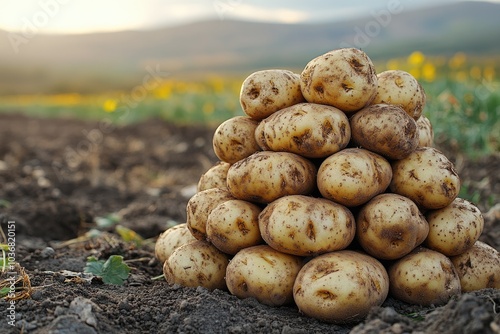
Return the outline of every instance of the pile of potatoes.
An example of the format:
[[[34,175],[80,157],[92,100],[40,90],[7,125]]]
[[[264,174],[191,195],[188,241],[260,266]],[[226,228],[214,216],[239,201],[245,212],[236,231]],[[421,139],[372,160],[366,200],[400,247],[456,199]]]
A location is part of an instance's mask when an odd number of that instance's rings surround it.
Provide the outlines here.
[[[247,77],[241,85],[240,103],[246,116],[236,116],[225,121],[216,130],[213,137],[213,149],[220,161],[200,177],[197,193],[187,203],[187,221],[163,232],[156,243],[156,256],[164,265],[164,275],[168,283],[192,287],[201,286],[211,289],[226,289],[239,298],[252,297],[267,305],[277,306],[294,303],[303,314],[331,323],[355,322],[366,316],[371,307],[381,305],[389,295],[408,303],[426,305],[446,303],[454,294],[485,288],[500,288],[500,260],[498,251],[478,239],[484,227],[483,216],[475,205],[458,197],[461,183],[452,163],[444,154],[432,147],[433,135],[431,123],[422,113],[426,98],[424,90],[413,76],[404,71],[392,70],[376,73],[373,63],[364,52],[353,48],[330,51],[310,61],[300,74],[278,69],[258,71]]]

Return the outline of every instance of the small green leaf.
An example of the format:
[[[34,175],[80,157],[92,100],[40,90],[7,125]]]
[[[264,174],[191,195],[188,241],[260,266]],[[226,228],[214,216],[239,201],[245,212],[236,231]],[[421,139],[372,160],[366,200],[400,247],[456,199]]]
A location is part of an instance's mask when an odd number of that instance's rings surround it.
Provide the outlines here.
[[[8,201],[4,199],[0,199],[0,207],[9,208],[11,206],[11,202]]]
[[[103,282],[107,284],[122,285],[128,277],[130,270],[127,264],[123,262],[123,257],[118,255],[111,255],[107,261],[99,260],[93,256],[89,257],[84,271],[88,273],[92,273],[94,275],[102,278]]]
[[[127,264],[123,262],[123,257],[118,255],[113,255],[103,264],[103,271],[102,278],[104,283],[119,285],[122,285],[123,283],[128,277],[130,270]]]
[[[120,222],[121,218],[118,214],[114,213],[111,213],[104,217],[96,217],[95,220],[96,224],[98,228],[108,228]]]
[[[0,298],[4,298],[5,297],[9,294],[10,290],[10,287],[4,287],[0,289]]]

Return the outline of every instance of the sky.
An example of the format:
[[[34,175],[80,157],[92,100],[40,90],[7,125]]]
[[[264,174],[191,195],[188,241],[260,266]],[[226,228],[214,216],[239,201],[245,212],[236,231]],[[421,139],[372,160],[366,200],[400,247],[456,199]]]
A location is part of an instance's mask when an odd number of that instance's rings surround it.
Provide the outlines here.
[[[28,33],[84,33],[127,30],[142,30],[187,23],[202,19],[234,19],[285,23],[314,22],[323,22],[370,16],[383,10],[398,10],[446,3],[459,2],[459,0],[337,0],[330,1],[322,0],[294,0],[290,1],[280,0],[269,1],[261,0],[70,0],[0,0],[0,29],[4,30]],[[500,0],[490,0],[490,2],[500,2]]]

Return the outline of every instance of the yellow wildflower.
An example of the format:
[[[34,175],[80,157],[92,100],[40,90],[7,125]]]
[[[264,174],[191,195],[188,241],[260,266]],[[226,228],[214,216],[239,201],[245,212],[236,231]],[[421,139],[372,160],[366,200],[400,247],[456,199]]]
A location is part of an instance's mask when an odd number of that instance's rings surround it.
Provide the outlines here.
[[[436,70],[435,66],[431,63],[428,62],[424,64],[422,68],[422,75],[423,79],[429,82],[431,82],[435,80],[436,74]]]
[[[491,82],[494,80],[495,76],[495,68],[492,66],[486,66],[483,71],[483,77],[484,77],[486,81]]]
[[[422,64],[425,61],[425,57],[423,53],[419,51],[413,51],[409,56],[407,60],[410,65],[414,66],[418,66]]]
[[[466,61],[467,58],[464,52],[458,52],[449,60],[448,64],[450,68],[454,70],[458,69],[464,65]]]
[[[105,112],[111,113],[115,111],[117,107],[117,101],[113,99],[107,99],[103,104],[103,108]]]

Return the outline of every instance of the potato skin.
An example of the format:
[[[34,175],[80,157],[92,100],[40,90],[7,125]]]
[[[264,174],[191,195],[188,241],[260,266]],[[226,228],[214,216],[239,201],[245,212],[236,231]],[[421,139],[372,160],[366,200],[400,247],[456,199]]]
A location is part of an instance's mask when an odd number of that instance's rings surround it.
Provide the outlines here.
[[[300,195],[291,195],[277,199],[265,207],[259,216],[258,222],[262,236],[268,245],[275,249],[285,253],[301,256],[311,256],[346,248],[354,238],[355,232],[355,223],[353,214],[346,207],[323,198],[316,198]]]
[[[219,161],[210,168],[201,176],[197,185],[197,190],[198,192],[209,189],[214,188],[219,188],[227,190],[227,185],[226,181],[227,177],[227,172],[231,164],[223,161]]]
[[[316,167],[312,162],[305,158],[293,153],[285,152],[261,151],[254,154],[234,164],[228,169],[227,180],[228,189],[235,198],[245,200],[252,202],[269,203],[278,198],[283,196],[295,194],[307,194],[311,192],[315,186],[316,174]]]
[[[231,293],[239,298],[244,298],[253,297],[263,304],[274,306],[278,306],[289,304],[293,301],[293,286],[297,275],[303,263],[302,258],[277,251],[267,245],[259,245],[246,248],[240,251],[233,257],[228,266],[226,272],[226,280],[228,289]]]
[[[186,223],[188,228],[196,239],[201,240],[205,240],[207,236],[206,231],[206,223],[209,215],[214,208],[219,204],[228,200],[235,199],[228,190],[216,188],[212,188],[197,193],[189,199],[186,208]]]
[[[410,73],[400,70],[388,70],[378,74],[377,76],[378,82],[377,93],[372,103],[374,104],[385,103],[399,106],[406,111],[409,116],[416,120],[420,117],[426,102],[426,95],[424,89],[420,84]]]
[[[352,134],[352,138],[355,143],[371,151],[379,154],[389,159],[401,159],[407,156],[417,148],[419,141],[419,134],[417,125],[414,119],[409,116],[404,110],[397,106],[385,104],[373,104],[359,111],[350,118],[350,123]]]
[[[317,179],[318,188],[323,197],[348,207],[352,207],[364,204],[375,196],[385,191],[391,181],[392,173],[391,166],[387,160],[381,156],[365,149],[357,148],[348,148],[334,154],[326,158],[321,164],[318,170]]]
[[[212,244],[225,253],[233,255],[237,253],[241,249],[260,244],[262,240],[259,228],[258,217],[261,211],[261,207],[249,202],[235,199],[220,203],[219,205],[212,210],[207,219],[206,228],[207,238]]]
[[[163,270],[166,281],[170,284],[178,284],[188,287],[196,287],[201,286],[210,290],[219,289],[226,289],[226,284],[224,278],[225,271],[229,262],[227,255],[220,251],[214,246],[208,242],[203,240],[196,240],[183,245],[175,250],[169,258],[164,262]]]
[[[422,114],[418,119],[416,123],[417,123],[418,130],[419,134],[419,142],[418,146],[421,147],[432,147],[434,142],[434,133],[432,125],[430,121],[426,116]]]
[[[403,196],[390,193],[384,193],[376,196],[363,206],[360,210],[357,217],[356,222],[357,227],[356,232],[357,239],[364,250],[369,254],[378,259],[391,260],[397,259],[411,252],[412,250],[423,242],[429,230],[427,221],[414,202]]]
[[[333,106],[349,114],[353,114],[354,112],[363,108],[371,103],[377,92],[377,77],[373,63],[366,53],[358,49],[352,48],[345,48],[333,50],[315,58],[308,63],[301,73],[301,86],[302,94],[308,102],[328,105]]]
[[[435,148],[427,147],[420,147],[405,158],[392,162],[393,177],[389,188],[393,192],[402,195],[411,199],[422,209],[439,209],[447,206],[457,197],[460,189],[460,179],[451,161],[442,153]]]
[[[263,146],[275,151],[282,151],[295,153],[307,158],[319,158],[328,156],[346,147],[349,142],[351,135],[348,117],[340,110],[331,106],[309,103],[300,103],[276,112],[261,122],[262,128],[258,127],[265,142]]]
[[[155,256],[160,263],[164,263],[173,252],[176,249],[186,243],[196,240],[192,235],[188,228],[187,229],[187,224],[183,223],[171,227],[161,233],[156,241],[155,246]]]
[[[260,150],[259,146],[255,139],[255,130],[259,122],[246,116],[235,116],[235,117],[228,119],[218,126],[213,136],[213,147],[215,155],[221,160],[230,163],[236,162]]]
[[[481,241],[476,241],[473,246],[461,254],[450,258],[459,275],[462,292],[468,292],[487,288],[500,289],[500,255],[498,251],[489,245]]]
[[[240,93],[240,103],[243,110],[247,115],[256,120],[264,119],[273,113],[279,110],[305,101],[300,88],[300,76],[288,70],[274,69],[253,72],[243,82]]]
[[[443,254],[420,246],[391,265],[388,270],[390,286],[390,294],[395,298],[408,303],[425,306],[445,304],[451,297],[460,293],[460,282],[458,274],[450,259]]]
[[[455,256],[461,254],[471,247],[476,242],[483,231],[484,225],[484,219],[479,209],[469,201],[457,197],[451,204],[441,209],[431,210],[426,213],[426,218],[429,224],[429,233],[425,241],[426,247],[444,254],[448,256]]]
[[[347,250],[331,252],[315,257],[303,266],[296,278],[293,289],[294,300],[300,311],[308,316],[330,323],[347,323],[363,319],[368,313],[371,307],[381,305],[387,297],[389,288],[389,278],[383,265],[376,259],[363,253]]]

